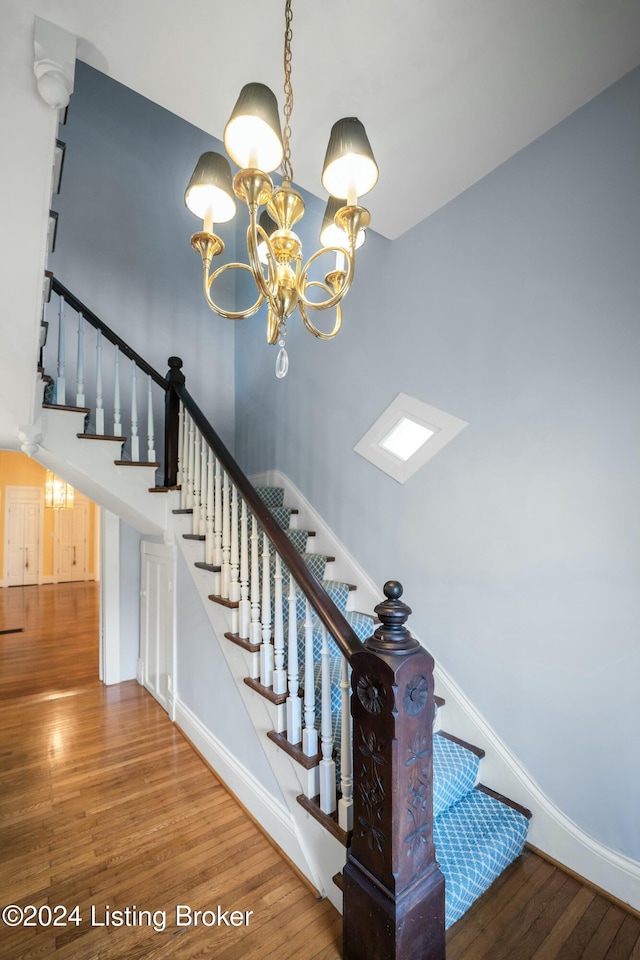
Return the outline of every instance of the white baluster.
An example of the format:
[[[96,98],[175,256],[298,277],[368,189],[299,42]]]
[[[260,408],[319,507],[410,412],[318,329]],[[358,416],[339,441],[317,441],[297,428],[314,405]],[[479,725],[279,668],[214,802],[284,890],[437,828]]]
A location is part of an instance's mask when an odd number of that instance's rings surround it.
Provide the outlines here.
[[[140,462],[140,457],[138,427],[137,396],[137,368],[134,359],[131,362],[131,460],[134,462]]]
[[[76,406],[81,407],[85,407],[84,378],[84,343],[83,316],[79,312],[78,317],[78,331],[76,379],[77,381]]]
[[[336,782],[335,763],[332,758],[333,750],[333,742],[331,704],[331,670],[328,634],[324,624],[321,629],[322,637],[321,660],[321,740],[322,756],[319,773],[320,781],[320,806],[323,813],[332,814],[336,809]]]
[[[184,474],[184,440],[185,412],[183,403],[179,400],[178,433],[178,445],[177,484],[180,488],[180,509],[184,508],[185,491]]]
[[[243,639],[249,639],[249,627],[251,616],[251,607],[249,599],[249,548],[247,506],[243,498],[241,510],[240,537],[240,593],[239,616],[239,636]]]
[[[214,467],[213,452],[211,448],[207,446],[207,493],[206,500],[205,563],[213,565],[214,560]]]
[[[231,518],[230,572],[229,597],[230,601],[239,604],[240,598],[239,569],[239,511],[238,492],[236,486],[232,483]],[[231,622],[231,632],[239,634],[239,608],[232,609]]]
[[[185,460],[187,467],[187,486],[186,509],[193,509],[194,494],[193,487],[194,467],[195,445],[195,425],[192,418],[188,416],[188,427],[186,439],[187,443],[187,452]]]
[[[104,423],[103,390],[102,350],[102,334],[100,330],[97,330],[96,349],[96,409],[95,413],[96,423],[96,435],[104,435],[105,430]]]
[[[349,673],[349,665],[347,659],[343,656],[342,662],[341,691],[342,695],[341,710],[341,749],[340,760],[341,770],[340,783],[342,796],[338,803],[338,821],[343,830],[349,831],[353,829],[353,775],[351,729],[350,696],[351,687]]]
[[[260,653],[260,681],[263,686],[271,687],[273,680],[273,647],[271,643],[271,601],[270,578],[270,545],[265,533],[263,531],[262,574],[262,643]]]
[[[57,360],[56,399],[56,404],[61,405],[66,405],[65,355],[65,336],[64,313],[64,300],[60,296],[59,303],[58,351]]]
[[[284,634],[282,574],[281,558],[276,551],[275,557],[274,592],[274,658],[273,691],[277,694],[285,694],[287,690],[287,676],[285,668],[285,657]]]
[[[309,600],[306,600],[305,625],[305,663],[304,686],[304,713],[303,752],[308,756],[312,756],[318,753],[318,735],[315,725],[315,696],[314,673],[313,642],[313,627],[311,607]]]
[[[250,641],[253,645],[260,643],[261,637],[260,608],[260,588],[259,565],[259,539],[257,521],[254,515],[252,519],[251,548],[251,610]]]
[[[187,509],[188,493],[188,468],[189,446],[189,418],[185,407],[181,403],[182,413],[182,454],[181,467],[182,471],[181,476],[180,508],[184,510]]]
[[[287,718],[286,722],[287,738],[292,744],[299,744],[302,736],[301,729],[301,700],[299,694],[299,669],[297,627],[297,606],[296,585],[293,577],[290,573],[289,582],[288,609],[289,613],[288,624],[288,687],[289,693],[286,704],[287,710]]]
[[[200,483],[200,503],[201,501],[199,531],[200,536],[206,537],[207,496],[208,489],[207,485],[208,481],[207,474],[207,470],[209,446],[203,435],[201,441]]]
[[[232,485],[231,515],[230,528],[230,574],[229,597],[230,601],[235,602],[239,602],[240,596],[239,571],[239,513],[238,492],[236,486]]]
[[[152,380],[151,375],[148,378],[147,403],[147,462],[156,462],[154,422],[153,403]],[[180,454],[180,443],[178,443],[178,458]]]
[[[120,355],[119,348],[116,344],[115,349],[114,376],[114,417],[113,436],[122,436],[120,389]]]
[[[222,487],[221,468],[219,460],[216,457],[215,468],[214,491],[214,557],[213,562],[215,566],[222,567]]]
[[[192,531],[192,535],[199,535],[200,527],[201,494],[200,490],[201,466],[201,455],[200,451],[201,439],[200,431],[195,427],[194,434],[193,478]]]
[[[223,476],[222,501],[222,556],[221,579],[221,596],[226,599],[229,599],[230,572],[230,517],[231,511],[229,483],[226,471]]]

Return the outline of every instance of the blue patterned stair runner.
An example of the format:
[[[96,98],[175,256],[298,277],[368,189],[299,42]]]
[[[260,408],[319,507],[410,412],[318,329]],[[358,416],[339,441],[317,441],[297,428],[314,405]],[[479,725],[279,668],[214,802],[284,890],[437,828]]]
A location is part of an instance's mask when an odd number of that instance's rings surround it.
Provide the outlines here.
[[[433,734],[433,789],[434,839],[438,860],[445,879],[447,928],[457,921],[473,903],[523,850],[528,828],[528,819],[523,814],[497,799],[477,789],[480,758],[466,747],[439,734]],[[372,616],[345,610],[349,592],[346,584],[324,579],[325,557],[305,554],[305,560],[363,642],[373,633],[375,626]],[[337,782],[340,776],[341,686],[342,658],[333,638],[329,636],[332,726]],[[284,489],[263,486],[255,488],[301,554],[306,552],[307,531],[288,529],[290,513],[284,506]],[[313,642],[316,709],[316,724],[320,731],[322,633],[318,619],[314,614]],[[305,600],[299,593],[297,604],[299,665],[301,686],[304,679]],[[282,574],[284,596],[288,593]],[[289,613],[285,604],[285,619]]]

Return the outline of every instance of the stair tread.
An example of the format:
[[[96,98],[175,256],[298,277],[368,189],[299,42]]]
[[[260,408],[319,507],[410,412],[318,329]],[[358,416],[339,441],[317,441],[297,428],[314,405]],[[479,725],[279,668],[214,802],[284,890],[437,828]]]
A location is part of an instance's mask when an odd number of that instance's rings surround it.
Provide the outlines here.
[[[522,852],[528,827],[528,819],[519,812],[484,792],[474,790],[456,804],[434,819],[434,840],[438,862],[445,878],[446,904],[446,927],[451,926],[491,884]]]
[[[227,598],[224,598],[218,595],[212,594],[208,595],[209,600],[231,609],[237,609],[240,604],[236,601],[232,601]]]
[[[90,408],[67,405],[57,404],[43,403],[42,405],[43,409],[62,410],[82,413],[86,415],[91,412]]]
[[[320,753],[310,756],[307,755],[303,752],[301,743],[295,744],[291,744],[287,739],[285,734],[274,731],[269,731],[266,736],[275,743],[297,762],[306,769],[311,769],[319,764],[321,757]]]
[[[485,756],[485,752],[483,748],[481,748],[461,739],[446,731],[438,731],[437,734],[442,737],[447,739],[459,745],[465,749],[473,753],[481,759]]]
[[[145,461],[135,461],[115,460],[114,462],[116,466],[137,467],[151,467],[156,468],[160,467],[160,462],[156,461],[151,462]],[[98,439],[102,439],[100,436]]]
[[[237,634],[229,632],[225,632],[224,637],[247,651],[252,653],[260,651],[261,643],[251,643],[248,639],[242,638]]]
[[[183,539],[193,540],[200,541],[204,542],[206,538],[205,535],[197,534],[183,534]]]
[[[484,784],[477,783],[475,789],[488,795],[512,808],[520,813],[529,820],[532,819],[532,811],[515,801],[493,790]]]
[[[176,485],[174,486],[158,486],[149,488],[149,493],[165,493],[170,491],[179,490],[181,489],[180,485]]]
[[[77,433],[76,435],[79,439],[92,440],[96,440],[115,441],[123,444],[127,441],[127,437],[112,435],[103,435],[83,433]]]
[[[206,570],[210,572],[218,573],[221,572],[221,567],[201,561],[193,563],[195,567]]]
[[[285,703],[287,698],[287,693],[279,694],[274,693],[272,687],[267,687],[261,684],[259,680],[248,677],[246,677],[243,682],[273,704],[278,705]]]
[[[474,752],[456,740],[441,734],[434,734],[433,739],[433,811],[434,817],[441,814],[471,792],[477,782],[480,757]]]
[[[319,797],[311,799],[302,794],[296,797],[298,803],[317,820],[337,839],[346,847],[350,841],[350,835],[339,826],[337,819],[337,813],[331,814],[324,813],[320,808]]]

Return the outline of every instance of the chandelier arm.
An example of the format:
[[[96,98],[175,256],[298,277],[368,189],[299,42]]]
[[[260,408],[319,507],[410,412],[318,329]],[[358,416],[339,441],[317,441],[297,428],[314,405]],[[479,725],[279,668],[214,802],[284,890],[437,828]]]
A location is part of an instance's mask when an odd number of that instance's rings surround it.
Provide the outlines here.
[[[324,333],[316,328],[314,324],[309,320],[304,304],[299,300],[298,308],[305,327],[316,337],[322,340],[329,340],[336,336],[340,331],[342,324],[342,314],[341,305],[336,305],[336,318],[334,327],[330,333]],[[318,281],[314,281],[308,286],[318,286],[328,291],[328,286]]]
[[[343,247],[320,247],[309,259],[302,270],[298,286],[299,301],[306,307],[316,310],[329,309],[339,304],[349,290],[353,282],[355,266],[355,255],[353,251],[348,252]],[[327,300],[318,303],[308,300],[303,293],[311,286],[318,286],[329,291],[326,285],[315,281],[307,282],[308,269],[319,256],[332,252],[344,254],[347,262],[347,270],[344,280],[337,292]]]
[[[263,298],[267,300],[270,307],[274,308],[273,290],[275,286],[275,260],[269,239],[264,231],[257,222],[257,210],[256,206],[250,206],[250,221],[247,231],[247,248],[250,264],[247,268],[252,272],[258,290]],[[267,254],[269,278],[265,280],[258,252],[258,233],[267,244]]]
[[[205,263],[203,288],[205,297],[208,305],[212,311],[221,316],[226,318],[235,320],[247,318],[255,314],[262,304],[264,297],[260,291],[257,301],[250,307],[243,311],[227,311],[217,305],[211,297],[210,290],[218,276],[227,270],[232,269],[243,269],[249,271],[253,276],[253,272],[247,264],[241,263],[227,263],[219,267],[213,274],[209,275],[209,266]]]

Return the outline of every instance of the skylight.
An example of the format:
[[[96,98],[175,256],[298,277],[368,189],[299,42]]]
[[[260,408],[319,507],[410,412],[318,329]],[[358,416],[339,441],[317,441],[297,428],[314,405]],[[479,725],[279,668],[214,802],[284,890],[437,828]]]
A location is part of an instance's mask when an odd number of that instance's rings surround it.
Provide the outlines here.
[[[418,450],[436,431],[425,426],[407,417],[403,416],[395,425],[385,438],[380,441],[380,446],[404,462],[414,455]]]
[[[399,394],[356,445],[354,450],[400,483],[404,483],[422,466],[468,425],[466,421],[405,394]]]

